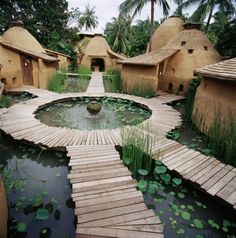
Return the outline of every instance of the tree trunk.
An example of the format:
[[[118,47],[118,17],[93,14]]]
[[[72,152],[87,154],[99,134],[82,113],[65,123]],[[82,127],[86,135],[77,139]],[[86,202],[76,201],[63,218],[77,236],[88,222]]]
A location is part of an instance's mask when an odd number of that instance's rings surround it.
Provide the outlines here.
[[[151,0],[151,14],[150,29],[150,36],[149,47],[149,51],[151,51],[151,45],[153,32],[154,28],[153,30],[154,26],[154,8],[155,0]]]
[[[210,23],[213,13],[214,8],[214,4],[212,4],[208,18],[205,30],[206,35],[208,32],[209,27]]]

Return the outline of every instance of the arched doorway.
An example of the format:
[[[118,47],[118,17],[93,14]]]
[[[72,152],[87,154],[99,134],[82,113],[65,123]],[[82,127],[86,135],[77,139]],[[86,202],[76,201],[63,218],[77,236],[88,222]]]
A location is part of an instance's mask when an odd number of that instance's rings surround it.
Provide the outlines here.
[[[100,58],[95,58],[91,59],[91,70],[93,71],[97,71],[104,72],[105,70],[105,64],[104,59]]]

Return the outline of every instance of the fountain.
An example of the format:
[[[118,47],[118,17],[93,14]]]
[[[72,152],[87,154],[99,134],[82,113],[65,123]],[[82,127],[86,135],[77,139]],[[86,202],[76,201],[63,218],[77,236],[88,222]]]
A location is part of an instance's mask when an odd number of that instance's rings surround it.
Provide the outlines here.
[[[100,112],[102,107],[100,103],[98,101],[94,100],[92,100],[92,102],[91,100],[87,106],[87,111],[92,115],[96,115]]]

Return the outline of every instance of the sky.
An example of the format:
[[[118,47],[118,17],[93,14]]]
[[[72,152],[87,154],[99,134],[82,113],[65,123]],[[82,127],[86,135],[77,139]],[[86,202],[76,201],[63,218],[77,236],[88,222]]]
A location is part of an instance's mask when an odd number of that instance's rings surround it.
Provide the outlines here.
[[[95,11],[98,18],[99,25],[97,27],[94,31],[94,32],[98,32],[103,33],[105,26],[107,22],[111,21],[112,17],[117,17],[118,15],[118,9],[119,5],[125,0],[68,0],[69,5],[69,9],[78,7],[80,11],[84,11],[85,5],[89,4],[91,8],[92,7],[95,7]],[[147,4],[140,14],[134,19],[134,21],[138,19],[144,20],[148,18],[149,15],[150,17],[150,6],[151,5]],[[155,20],[158,20],[163,17],[162,12],[159,8],[159,5],[155,5]],[[170,13],[169,15],[173,14],[173,13],[176,8],[176,4],[173,3],[173,1],[169,1],[170,9]]]

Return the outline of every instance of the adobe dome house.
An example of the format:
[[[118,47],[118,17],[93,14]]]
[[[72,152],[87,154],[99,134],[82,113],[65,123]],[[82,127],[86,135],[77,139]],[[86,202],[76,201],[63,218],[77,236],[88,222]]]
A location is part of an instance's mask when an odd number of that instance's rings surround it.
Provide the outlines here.
[[[184,23],[182,19],[180,17],[176,16],[171,16],[165,20],[155,31],[153,35],[151,40],[151,44],[150,51],[153,51],[158,50],[165,46],[169,40],[170,39],[175,36],[181,31],[184,29],[183,24]],[[146,52],[149,52],[149,48],[148,51]]]
[[[214,64],[195,70],[195,73],[202,76],[201,83],[197,90],[192,117],[192,119],[196,126],[203,132],[207,134],[212,124],[216,118],[216,115],[226,126],[228,121],[232,119],[236,122],[236,57],[216,64]]]
[[[182,94],[186,92],[188,88],[189,81],[194,77],[193,72],[196,68],[202,67],[220,61],[220,56],[204,33],[199,30],[199,24],[183,24],[184,30],[178,32],[174,37],[170,39],[164,47],[139,56],[128,59],[121,62],[122,66],[121,75],[125,89],[128,93],[135,87],[149,84],[152,89],[157,91],[159,90],[167,92],[178,93]],[[180,21],[176,21],[176,26],[178,29]]]
[[[100,71],[102,72],[107,70],[108,69],[113,69],[118,68],[117,63],[119,61],[125,59],[125,57],[114,52],[111,49],[107,42],[103,36],[99,34],[95,34],[95,36],[91,39],[90,40],[85,50],[84,49],[84,54],[82,58],[81,63],[80,65],[89,68],[93,71]]]
[[[60,59],[55,57],[49,56],[44,49],[40,44],[27,30],[23,28],[21,23],[14,23],[14,26],[8,29],[3,35],[0,40],[1,62],[2,62],[1,79],[7,89],[18,87],[24,85],[28,85],[43,88],[47,88],[48,82],[53,74],[59,67],[58,63]]]
[[[198,68],[201,67],[218,62],[222,59],[211,43],[206,34],[199,30],[201,25],[197,24],[186,23],[184,26],[184,30],[178,33],[176,36],[169,40],[167,44],[162,49],[167,49],[178,50],[178,52],[170,59],[168,63],[161,83],[163,91],[168,91],[176,93],[179,92],[186,92],[188,88],[189,81],[194,77],[193,71]]]

